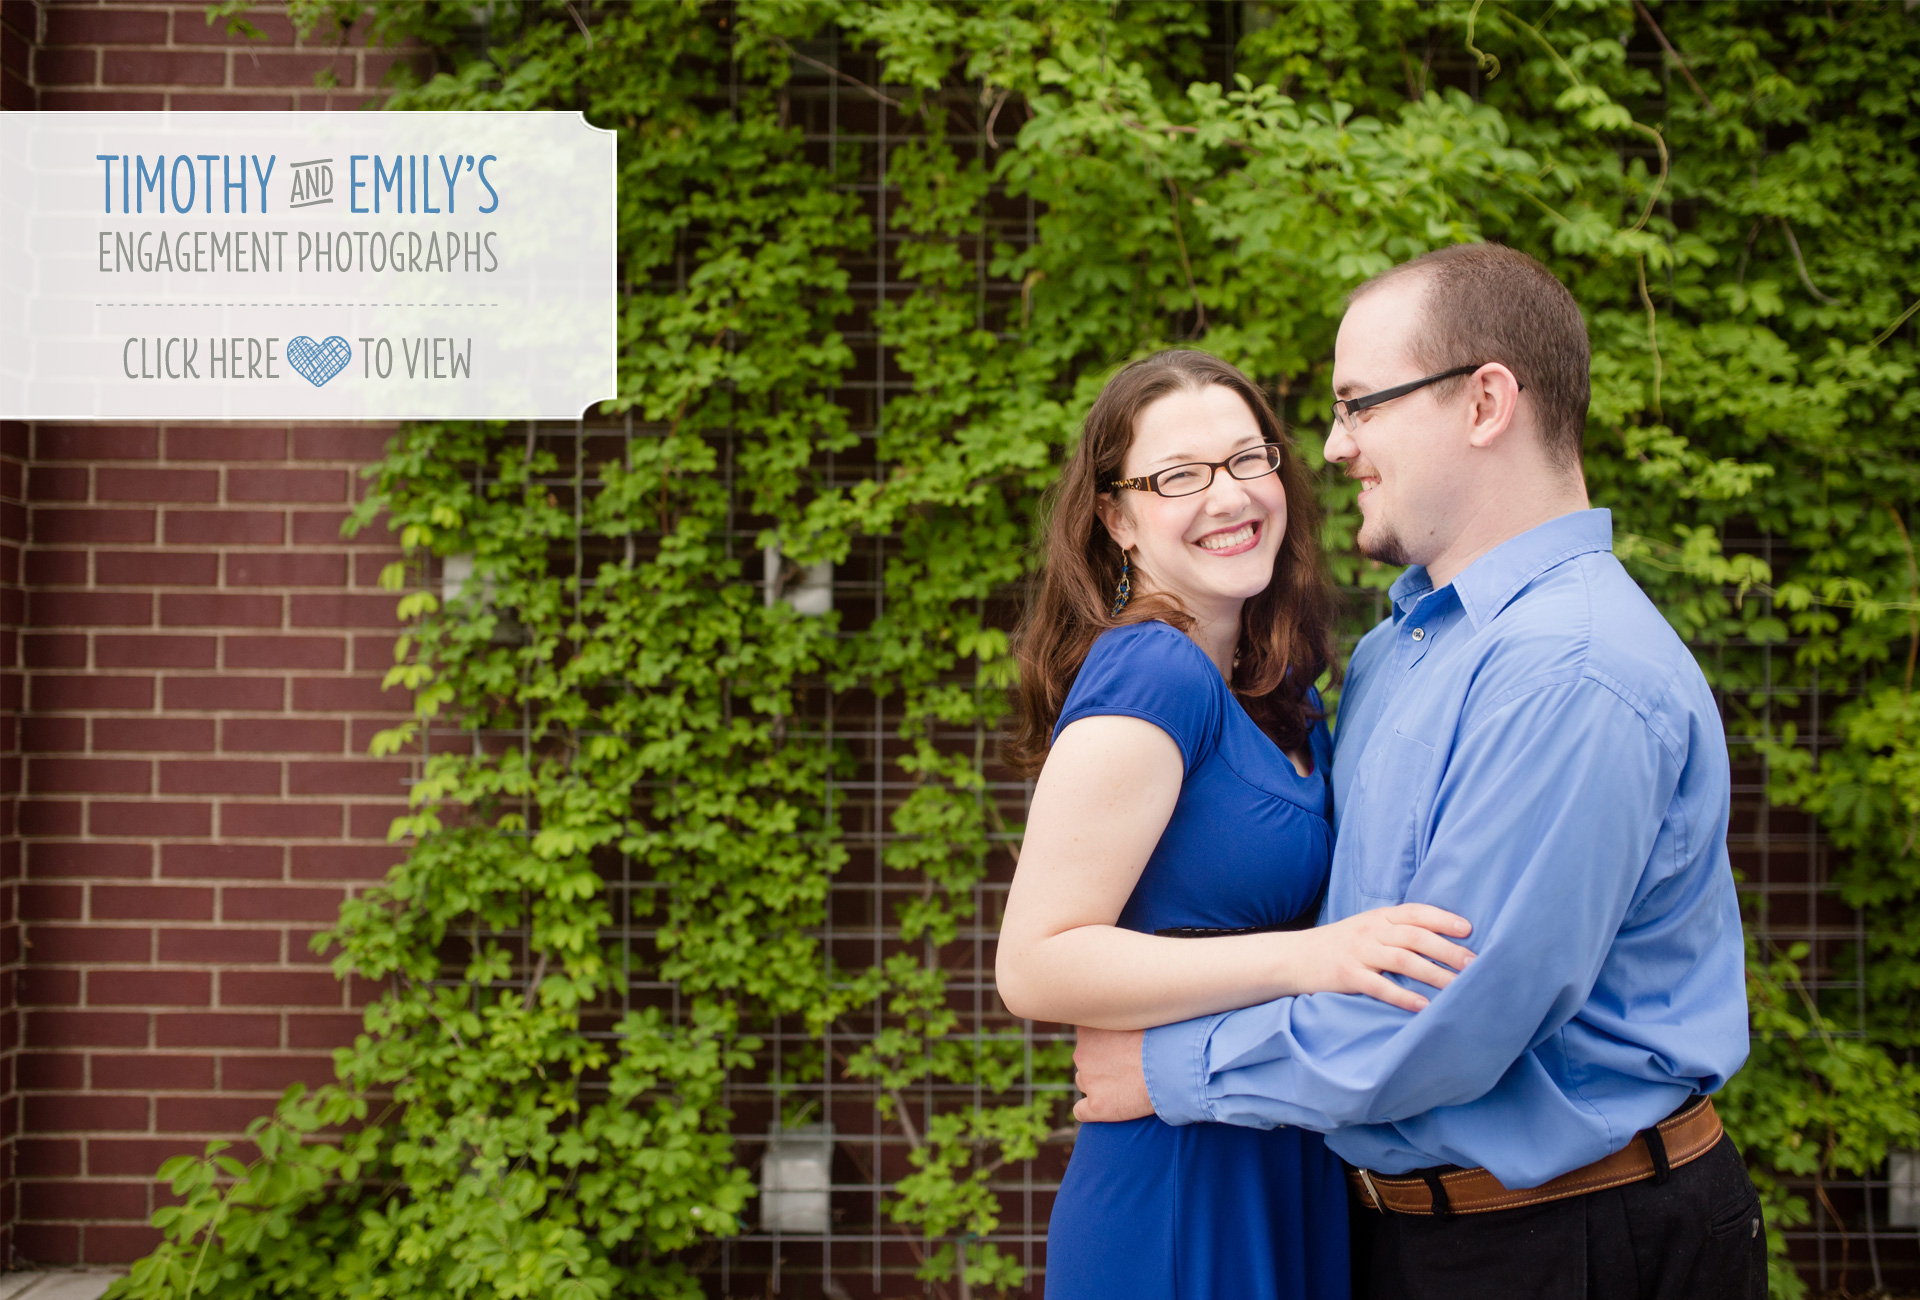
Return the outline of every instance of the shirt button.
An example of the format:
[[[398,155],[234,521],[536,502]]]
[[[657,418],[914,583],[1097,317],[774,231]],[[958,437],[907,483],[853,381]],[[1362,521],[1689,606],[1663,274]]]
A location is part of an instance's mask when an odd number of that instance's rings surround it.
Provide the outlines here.
[[[1425,633],[1423,628],[1414,628],[1411,633],[1411,639],[1417,642],[1424,639]]]

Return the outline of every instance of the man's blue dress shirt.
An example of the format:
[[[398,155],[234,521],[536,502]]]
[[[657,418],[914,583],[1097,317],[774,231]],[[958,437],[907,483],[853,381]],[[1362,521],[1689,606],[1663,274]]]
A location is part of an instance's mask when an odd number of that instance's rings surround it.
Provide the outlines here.
[[[1485,1166],[1510,1188],[1532,1187],[1612,1153],[1694,1094],[1716,1091],[1748,1055],[1742,931],[1726,847],[1730,794],[1728,754],[1715,700],[1689,651],[1612,555],[1610,512],[1594,509],[1560,517],[1494,548],[1439,591],[1416,565],[1391,587],[1394,612],[1356,648],[1341,701],[1333,774],[1337,839],[1324,921],[1406,901],[1426,902],[1469,918],[1476,961],[1414,1014],[1362,995],[1297,996],[1148,1031],[1142,1061],[1156,1112],[1170,1124],[1217,1121],[1256,1127],[1292,1125],[1328,1133],[1328,1145],[1352,1164],[1390,1174],[1439,1165]]]

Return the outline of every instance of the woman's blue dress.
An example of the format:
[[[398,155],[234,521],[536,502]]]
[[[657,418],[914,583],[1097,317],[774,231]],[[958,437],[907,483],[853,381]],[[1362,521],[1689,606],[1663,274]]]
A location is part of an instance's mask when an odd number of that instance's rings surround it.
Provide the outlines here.
[[[1343,1168],[1317,1134],[1291,1128],[1265,1130],[1206,1123],[1175,1127],[1150,1117],[1129,1122],[1083,1124],[1047,1230],[1046,1300],[1346,1300],[1349,1294],[1347,1203]],[[1096,641],[1070,692],[1053,734],[1082,717],[1109,715],[1138,717],[1161,728],[1179,744],[1186,770],[1175,810],[1117,923],[1143,933],[1175,928],[1232,929],[1278,926],[1316,905],[1329,870],[1332,844],[1328,786],[1332,742],[1323,723],[1312,732],[1313,775],[1305,778],[1242,709],[1216,668],[1192,640],[1166,623],[1148,622],[1109,630]]]

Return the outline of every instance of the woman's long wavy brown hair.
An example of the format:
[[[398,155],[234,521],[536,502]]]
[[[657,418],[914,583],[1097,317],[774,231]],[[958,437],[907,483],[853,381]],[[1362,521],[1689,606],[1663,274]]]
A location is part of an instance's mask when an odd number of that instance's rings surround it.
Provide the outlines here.
[[[1244,399],[1266,439],[1283,448],[1279,473],[1287,499],[1288,523],[1268,587],[1245,602],[1231,687],[1252,718],[1284,750],[1301,746],[1319,715],[1307,693],[1331,661],[1335,597],[1319,542],[1320,513],[1310,473],[1261,391],[1236,367],[1198,350],[1164,350],[1127,365],[1107,382],[1087,416],[1082,436],[1043,504],[1040,528],[1043,556],[1037,587],[1014,638],[1020,676],[1013,727],[1002,750],[1005,762],[1023,775],[1035,775],[1045,761],[1054,724],[1095,638],[1110,628],[1157,618],[1187,632],[1195,622],[1169,593],[1136,594],[1119,616],[1108,613],[1120,578],[1122,552],[1097,515],[1102,484],[1119,476],[1140,412],[1167,393],[1219,385]]]

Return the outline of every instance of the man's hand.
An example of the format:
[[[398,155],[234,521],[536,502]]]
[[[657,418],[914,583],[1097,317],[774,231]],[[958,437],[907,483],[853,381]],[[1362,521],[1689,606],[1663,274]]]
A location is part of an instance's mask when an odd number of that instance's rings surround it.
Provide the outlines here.
[[[1145,1082],[1142,1063],[1143,1031],[1116,1031],[1082,1027],[1077,1029],[1077,1044],[1073,1057],[1076,1068],[1075,1084],[1085,1096],[1074,1106],[1073,1117],[1082,1122],[1120,1122],[1149,1116],[1154,1113]]]

